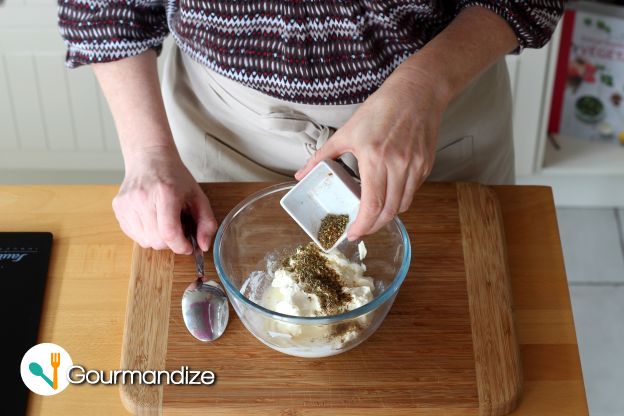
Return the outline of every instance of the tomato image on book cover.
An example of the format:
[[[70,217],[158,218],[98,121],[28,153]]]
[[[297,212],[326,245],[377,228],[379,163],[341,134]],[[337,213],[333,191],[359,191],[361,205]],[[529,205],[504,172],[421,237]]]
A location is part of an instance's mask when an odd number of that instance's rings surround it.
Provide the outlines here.
[[[564,16],[549,125],[549,133],[556,133],[575,138],[624,144],[624,18],[609,16],[598,13],[575,10],[568,10]]]

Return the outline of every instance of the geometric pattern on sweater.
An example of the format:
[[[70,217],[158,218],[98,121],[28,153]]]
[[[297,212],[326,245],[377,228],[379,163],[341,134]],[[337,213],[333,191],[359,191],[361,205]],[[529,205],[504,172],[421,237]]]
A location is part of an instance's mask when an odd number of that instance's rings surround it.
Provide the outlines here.
[[[540,0],[460,0],[452,2],[423,0],[359,1],[322,1],[300,0],[267,1],[145,0],[59,0],[59,30],[67,46],[66,64],[70,67],[99,62],[108,62],[139,54],[151,48],[159,50],[165,37],[170,33],[181,50],[195,60],[220,74],[266,94],[291,102],[330,105],[360,103],[376,90],[400,63],[416,52],[448,25],[462,9],[474,6],[486,7],[506,20],[517,36],[519,49],[541,47],[548,41],[562,13],[564,1]]]

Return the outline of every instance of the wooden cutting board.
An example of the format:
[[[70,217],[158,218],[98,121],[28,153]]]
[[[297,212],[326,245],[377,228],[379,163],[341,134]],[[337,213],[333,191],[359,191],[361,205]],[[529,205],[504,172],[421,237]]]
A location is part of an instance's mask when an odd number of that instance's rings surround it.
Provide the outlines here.
[[[385,322],[367,341],[349,352],[323,359],[306,359],[283,355],[265,346],[248,333],[231,308],[229,326],[224,335],[213,343],[201,344],[185,330],[180,309],[181,294],[194,276],[194,264],[191,256],[175,256],[167,251],[158,252],[134,247],[121,361],[122,369],[178,369],[182,366],[216,372],[217,380],[213,386],[157,386],[121,385],[121,396],[125,406],[137,414],[318,415],[505,415],[515,408],[521,393],[521,367],[514,327],[509,278],[501,215],[495,194],[489,188],[476,184],[425,184],[417,194],[411,209],[401,216],[411,237],[412,261],[408,275]],[[268,184],[204,184],[218,220],[222,219],[239,201]],[[211,253],[206,256],[206,271],[211,276],[216,276]]]

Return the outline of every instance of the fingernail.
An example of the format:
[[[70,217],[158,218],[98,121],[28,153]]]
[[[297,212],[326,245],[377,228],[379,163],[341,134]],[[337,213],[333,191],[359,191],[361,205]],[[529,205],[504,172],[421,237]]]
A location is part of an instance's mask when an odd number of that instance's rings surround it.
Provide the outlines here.
[[[356,235],[348,235],[347,238],[350,242],[352,242],[358,239],[360,237]]]
[[[207,235],[202,242],[201,247],[202,245],[202,250],[204,250],[204,252],[207,252],[210,247],[210,241],[212,238],[212,236],[208,235]]]

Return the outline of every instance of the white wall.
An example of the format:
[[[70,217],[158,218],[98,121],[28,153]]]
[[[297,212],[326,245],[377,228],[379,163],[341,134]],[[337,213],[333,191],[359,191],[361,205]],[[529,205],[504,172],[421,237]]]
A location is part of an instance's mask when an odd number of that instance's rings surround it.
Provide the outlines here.
[[[36,171],[40,172],[42,182],[51,181],[63,171],[74,173],[68,178],[77,177],[76,172],[119,171],[123,165],[111,116],[90,69],[67,70],[63,65],[65,48],[56,27],[56,0],[7,0],[0,8],[0,182],[19,181],[20,171],[24,171],[24,178],[36,179]]]

